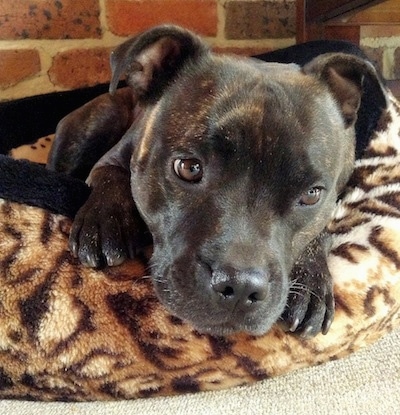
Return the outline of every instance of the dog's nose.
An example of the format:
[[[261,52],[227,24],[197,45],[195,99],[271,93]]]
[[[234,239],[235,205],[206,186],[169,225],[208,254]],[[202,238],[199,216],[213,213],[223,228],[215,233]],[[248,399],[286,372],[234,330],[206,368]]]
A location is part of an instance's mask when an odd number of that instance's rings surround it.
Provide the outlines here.
[[[268,279],[264,271],[256,269],[237,270],[234,267],[227,266],[213,270],[212,274],[211,283],[213,291],[225,302],[227,306],[232,307],[238,306],[247,308],[263,301],[267,297],[268,289]]]

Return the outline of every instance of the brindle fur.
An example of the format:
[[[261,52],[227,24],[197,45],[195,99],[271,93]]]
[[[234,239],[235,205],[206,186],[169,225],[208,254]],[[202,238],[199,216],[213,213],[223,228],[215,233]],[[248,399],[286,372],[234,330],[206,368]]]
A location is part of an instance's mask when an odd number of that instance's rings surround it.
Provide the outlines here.
[[[361,101],[363,77],[370,79],[382,96],[379,77],[371,64],[365,60],[348,54],[323,54],[304,66],[269,64],[253,60],[213,54],[199,36],[175,26],[160,26],[149,30],[123,43],[112,54],[113,75],[111,93],[123,73],[135,98],[127,102],[130,110],[133,101],[138,116],[121,140],[95,164],[88,179],[93,191],[75,218],[70,237],[71,251],[88,266],[117,265],[129,257],[133,258],[143,243],[143,234],[148,228],[153,238],[154,250],[151,262],[151,276],[159,299],[175,315],[191,323],[202,333],[224,335],[242,331],[255,335],[265,334],[282,315],[290,330],[306,337],[327,332],[333,319],[334,305],[331,276],[326,263],[326,251],[329,247],[329,234],[325,230],[337,200],[353,170],[355,139],[354,126]],[[78,154],[88,143],[81,138],[80,131],[97,130],[96,120],[103,126],[102,111],[98,110],[96,115],[80,119],[76,112],[68,117],[77,128],[76,134],[57,135],[55,141],[62,140],[72,144]],[[184,182],[174,172],[173,163],[180,159],[196,159],[204,166],[204,175],[199,183]],[[300,203],[309,190],[322,192],[319,201],[311,206]],[[303,287],[304,296],[290,291],[291,283]],[[55,151],[55,158],[65,156]]]

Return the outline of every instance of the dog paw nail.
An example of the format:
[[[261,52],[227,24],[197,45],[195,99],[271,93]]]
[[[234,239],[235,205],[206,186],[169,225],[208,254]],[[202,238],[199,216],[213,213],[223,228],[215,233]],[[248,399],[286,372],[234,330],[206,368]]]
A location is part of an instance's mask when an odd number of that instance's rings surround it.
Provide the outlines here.
[[[312,336],[313,326],[310,325],[309,327],[308,325],[301,335],[302,338],[308,338]]]
[[[332,319],[331,319],[327,321],[322,330],[322,334],[325,335],[329,332],[331,326],[333,321]]]
[[[125,259],[125,256],[123,255],[110,256],[107,255],[105,256],[108,267],[109,266],[117,266],[123,263]]]
[[[298,318],[296,318],[293,323],[290,327],[289,329],[291,332],[295,332],[298,327],[300,322]]]
[[[88,257],[87,255],[84,261],[81,261],[88,266],[92,268],[97,268],[98,266],[98,262],[92,257],[88,255]]]

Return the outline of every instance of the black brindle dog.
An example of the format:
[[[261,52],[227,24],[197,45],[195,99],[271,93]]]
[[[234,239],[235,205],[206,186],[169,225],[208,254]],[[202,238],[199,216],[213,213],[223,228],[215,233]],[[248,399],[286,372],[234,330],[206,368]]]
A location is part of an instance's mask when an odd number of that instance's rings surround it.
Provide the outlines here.
[[[150,231],[154,245],[151,267],[154,285],[161,302],[175,315],[190,322],[200,331],[221,335],[243,330],[255,335],[266,333],[277,320],[284,321],[289,330],[307,336],[328,332],[334,313],[333,283],[326,262],[329,240],[325,228],[352,171],[355,151],[355,127],[363,92],[363,79],[382,98],[381,82],[372,65],[362,57],[343,53],[322,54],[302,66],[260,62],[256,60],[213,54],[202,40],[191,32],[175,26],[160,26],[145,32],[119,46],[111,56],[113,76],[109,94],[101,96],[69,115],[60,123],[49,163],[50,168],[84,176],[106,150],[112,147],[95,165],[87,179],[93,191],[75,218],[70,238],[71,251],[85,264],[92,267],[115,265],[134,255],[145,239],[146,231]],[[116,89],[118,81],[125,73],[128,87]]]

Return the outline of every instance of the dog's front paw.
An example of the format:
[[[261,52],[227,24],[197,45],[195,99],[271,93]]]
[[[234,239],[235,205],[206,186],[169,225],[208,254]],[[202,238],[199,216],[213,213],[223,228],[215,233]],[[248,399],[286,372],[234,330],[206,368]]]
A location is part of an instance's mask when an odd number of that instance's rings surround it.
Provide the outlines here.
[[[334,315],[334,300],[332,282],[331,277],[327,269],[323,271],[307,268],[303,268],[302,263],[295,266],[292,272],[290,290],[285,311],[281,317],[288,330],[306,338],[314,336],[321,332],[326,335],[332,323]],[[313,264],[313,268],[317,268],[319,264]]]
[[[148,241],[146,237],[150,234],[140,216],[132,197],[130,182],[130,171],[114,165],[104,165],[93,169],[89,177],[92,189],[91,193],[88,199],[78,212],[74,220],[71,231],[69,244],[72,254],[76,257],[85,265],[92,267],[101,267],[107,265],[113,266],[121,264],[125,259],[134,257],[138,248],[144,246]]]
[[[312,240],[295,264],[290,275],[290,288],[286,307],[281,319],[288,330],[306,338],[314,336],[321,332],[326,335],[333,321],[335,304],[334,305],[333,282],[326,260],[331,242],[331,236],[325,231],[324,231],[313,240]]]
[[[88,200],[78,212],[73,223],[70,235],[69,244],[72,254],[80,260],[82,264],[90,267],[115,266],[120,264],[128,258],[134,258],[137,248],[142,245],[144,232],[144,225],[138,213],[131,197],[126,198],[123,202],[110,199],[106,197],[100,198],[93,192]]]

